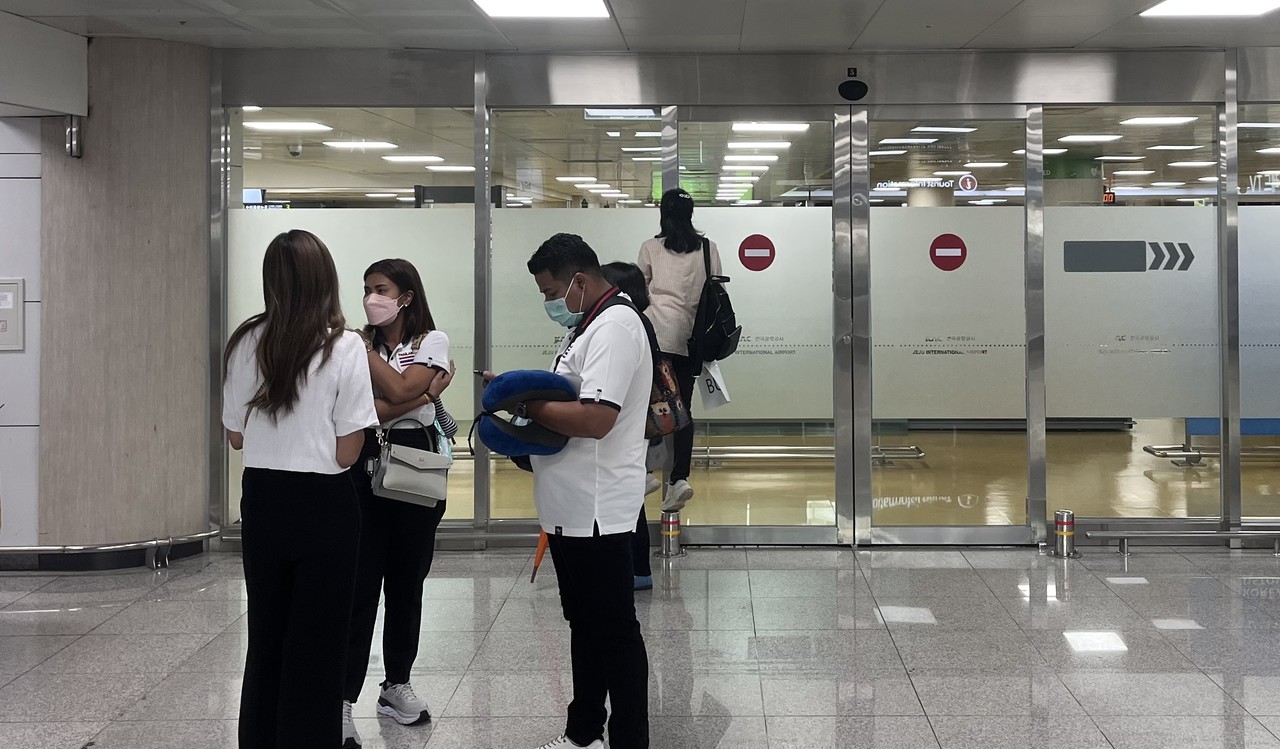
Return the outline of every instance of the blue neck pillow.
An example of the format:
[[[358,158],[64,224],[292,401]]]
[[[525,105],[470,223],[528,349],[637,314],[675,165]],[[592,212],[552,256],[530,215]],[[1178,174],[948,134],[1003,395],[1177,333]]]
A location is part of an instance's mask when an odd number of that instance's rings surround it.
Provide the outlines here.
[[[567,378],[549,371],[535,370],[514,370],[498,376],[486,386],[482,398],[483,412],[477,417],[475,428],[483,444],[496,454],[511,457],[544,456],[557,454],[567,443],[569,438],[532,422],[517,423],[497,415],[503,412],[513,412],[521,402],[540,400],[566,402],[578,400],[578,391]]]

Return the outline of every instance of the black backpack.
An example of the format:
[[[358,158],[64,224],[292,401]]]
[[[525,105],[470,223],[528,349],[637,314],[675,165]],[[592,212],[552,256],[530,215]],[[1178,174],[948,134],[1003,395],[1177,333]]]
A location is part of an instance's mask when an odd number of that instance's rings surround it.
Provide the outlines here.
[[[704,237],[702,241],[706,279],[695,316],[693,330],[688,344],[690,358],[697,363],[721,361],[732,355],[737,349],[742,330],[738,323],[725,285],[731,280],[726,276],[713,276],[711,272],[709,240]]]

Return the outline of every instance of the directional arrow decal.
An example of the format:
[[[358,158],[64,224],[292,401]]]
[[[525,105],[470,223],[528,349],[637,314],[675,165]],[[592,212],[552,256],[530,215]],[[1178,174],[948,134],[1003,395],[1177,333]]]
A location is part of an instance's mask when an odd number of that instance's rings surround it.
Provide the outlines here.
[[[1187,271],[1196,259],[1189,244],[1184,242],[1167,242],[1128,240],[1097,240],[1093,241],[1069,241],[1064,243],[1064,271],[1070,273],[1139,273],[1149,271]],[[1148,261],[1148,248],[1151,256]]]

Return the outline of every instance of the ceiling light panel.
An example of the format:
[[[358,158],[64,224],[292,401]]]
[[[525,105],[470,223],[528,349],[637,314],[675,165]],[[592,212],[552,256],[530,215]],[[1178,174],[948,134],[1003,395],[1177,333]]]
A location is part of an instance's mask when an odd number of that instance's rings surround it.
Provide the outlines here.
[[[1198,120],[1198,116],[1140,116],[1121,121],[1120,125],[1137,126],[1164,126],[1186,124]]]
[[[761,150],[782,150],[790,148],[791,143],[787,141],[736,141],[727,143],[729,149],[734,150],[756,149]]]
[[[1093,143],[1112,142],[1122,139],[1123,135],[1099,134],[1075,134],[1065,136],[1058,139],[1059,142],[1072,143]]]
[[[1199,145],[1157,145],[1148,148],[1147,150],[1158,151],[1189,151],[1198,150],[1204,147]]]
[[[425,168],[434,172],[475,172],[475,166],[451,165],[430,165]]]
[[[584,119],[591,120],[656,120],[660,118],[653,109],[602,108],[585,108],[584,113]],[[526,0],[515,0],[522,3],[527,4]]]
[[[1141,13],[1145,17],[1253,17],[1265,15],[1280,7],[1280,0],[1166,0],[1161,3]]]
[[[1199,168],[1217,166],[1217,161],[1179,161],[1177,162],[1172,162],[1168,165],[1171,167],[1201,167]]]
[[[347,150],[390,150],[399,147],[395,144],[383,141],[324,141],[324,145],[328,147]]]
[[[603,0],[537,0],[533,2],[526,0],[475,0],[476,4],[491,18],[506,19],[532,18],[545,19],[601,19],[611,17]]]
[[[774,162],[778,161],[779,156],[770,154],[728,154],[723,158],[727,162]]]
[[[431,155],[389,155],[381,157],[383,160],[394,163],[439,163],[445,161],[442,157]]]
[[[1108,155],[1098,157],[1094,160],[1102,161],[1117,162],[1135,162],[1144,160],[1145,157],[1139,156]]]
[[[246,121],[243,126],[251,130],[266,132],[290,132],[294,133],[313,132],[326,132],[333,129],[321,123],[310,121]]]
[[[879,141],[880,145],[919,145],[932,144],[937,142],[938,138],[887,138]]]
[[[970,133],[975,132],[978,128],[968,127],[927,126],[919,126],[914,128],[913,127],[911,132],[932,133]]]
[[[1114,176],[1145,176],[1154,174],[1155,170],[1118,170],[1111,173]]]
[[[966,168],[974,169],[987,168],[1000,168],[1008,166],[1008,162],[971,162],[964,164]]]
[[[806,132],[811,126],[807,123],[763,122],[735,122],[732,127],[733,132],[754,132],[777,133],[792,132],[790,133]]]

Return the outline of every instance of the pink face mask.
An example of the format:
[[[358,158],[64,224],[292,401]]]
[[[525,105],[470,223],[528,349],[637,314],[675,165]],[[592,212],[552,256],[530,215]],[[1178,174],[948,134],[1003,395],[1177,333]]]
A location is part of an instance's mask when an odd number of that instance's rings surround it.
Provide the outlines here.
[[[376,327],[384,326],[392,322],[396,319],[401,308],[397,299],[389,298],[376,293],[371,293],[364,298],[364,306],[369,324]]]

